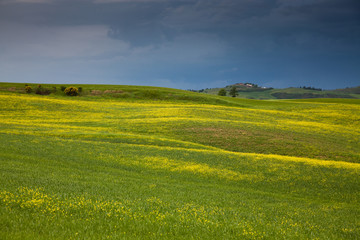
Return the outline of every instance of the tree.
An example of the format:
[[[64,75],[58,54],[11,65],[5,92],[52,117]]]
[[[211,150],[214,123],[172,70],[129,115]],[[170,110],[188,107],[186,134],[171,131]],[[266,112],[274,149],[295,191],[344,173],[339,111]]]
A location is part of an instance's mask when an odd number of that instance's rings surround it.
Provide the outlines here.
[[[218,95],[221,96],[226,96],[226,90],[223,88],[219,90]]]
[[[234,85],[231,89],[229,94],[231,95],[229,96],[236,97],[237,95],[237,91],[235,86]]]

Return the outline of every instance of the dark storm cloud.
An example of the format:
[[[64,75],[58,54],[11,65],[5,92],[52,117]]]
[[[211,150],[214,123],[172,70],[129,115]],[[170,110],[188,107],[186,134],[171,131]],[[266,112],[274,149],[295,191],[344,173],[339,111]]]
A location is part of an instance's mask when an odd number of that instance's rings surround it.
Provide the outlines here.
[[[359,33],[360,11],[360,2],[351,0],[303,1],[247,0],[238,1],[228,0],[147,1],[104,1],[68,0],[62,0],[44,1],[44,3],[30,3],[26,0],[11,4],[10,1],[2,1],[0,13],[0,21],[7,21],[49,26],[64,25],[92,25],[101,24],[109,26],[109,36],[127,40],[133,44],[145,45],[170,39],[177,34],[200,32],[215,34],[223,38],[238,39],[245,35],[252,37],[271,35],[278,39],[292,35],[313,34],[339,39],[358,37]],[[34,2],[41,2],[41,0],[34,0]]]
[[[349,79],[349,83],[359,79],[360,43],[360,2],[355,0],[178,0],[58,0],[0,0],[0,31],[9,33],[9,37],[0,38],[0,51],[13,42],[17,43],[16,36],[33,38],[33,42],[47,43],[58,40],[50,35],[58,34],[63,42],[55,44],[70,56],[73,48],[83,49],[82,40],[88,49],[99,48],[83,55],[82,51],[74,51],[82,57],[121,59],[126,55],[126,67],[119,70],[129,78],[136,75],[136,78],[151,77],[162,79],[184,79],[194,83],[195,78],[199,85],[220,82],[254,81],[260,83],[286,85],[288,81],[295,85],[307,79],[311,82],[317,81],[321,85],[326,85],[325,80],[334,81],[342,76]],[[117,65],[115,60],[109,66],[109,72],[113,71],[115,76]],[[53,58],[61,51],[47,50]],[[34,53],[23,45],[24,52]],[[140,66],[142,74],[134,73]],[[66,41],[67,37],[77,42]],[[12,56],[19,52],[14,50]],[[31,35],[32,30],[36,36]]]

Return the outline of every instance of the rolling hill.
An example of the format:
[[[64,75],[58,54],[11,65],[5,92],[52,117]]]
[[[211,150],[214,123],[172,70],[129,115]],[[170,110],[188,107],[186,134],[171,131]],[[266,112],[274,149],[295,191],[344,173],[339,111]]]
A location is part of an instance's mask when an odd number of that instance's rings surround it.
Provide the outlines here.
[[[230,91],[232,87],[236,87],[237,93],[237,98],[258,99],[296,99],[319,98],[341,98],[360,99],[360,86],[358,87],[330,90],[325,90],[308,87],[296,88],[293,87],[281,89],[259,87],[255,84],[250,84],[251,88],[245,84],[239,83],[240,84],[229,85],[223,88],[227,91],[227,96],[230,96]],[[208,94],[217,95],[221,88],[206,88],[195,92],[207,93]]]
[[[26,94],[24,84],[0,83],[0,182],[0,239],[310,239],[360,239],[359,219],[360,121],[360,99],[335,99],[258,100],[224,97],[166,88],[106,85],[73,85],[82,89],[79,96],[66,96],[61,90],[61,85],[42,84],[41,88],[50,91],[49,95],[35,94],[38,84],[29,84],[34,91]]]

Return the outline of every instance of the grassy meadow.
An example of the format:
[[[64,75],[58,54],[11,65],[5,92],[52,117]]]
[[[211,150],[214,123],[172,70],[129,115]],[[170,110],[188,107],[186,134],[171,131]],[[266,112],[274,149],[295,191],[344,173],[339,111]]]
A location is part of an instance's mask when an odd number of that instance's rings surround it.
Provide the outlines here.
[[[296,99],[319,98],[339,98],[360,99],[360,86],[356,87],[342,89],[328,90],[323,90],[305,89],[297,87],[293,87],[280,89],[267,88],[269,89],[255,88],[251,88],[241,87],[237,86],[237,97],[241,98],[250,99]],[[218,93],[221,88],[211,88],[209,89],[203,89],[201,92],[214,95],[218,95]],[[227,91],[227,95],[230,96],[230,91],[233,85],[230,85],[223,88]]]
[[[75,97],[66,96],[59,90],[60,85],[43,85],[54,90],[47,96],[24,93],[24,84],[0,83],[0,239],[360,239],[360,99],[255,100],[223,97],[165,88],[126,86],[82,85],[82,93]]]

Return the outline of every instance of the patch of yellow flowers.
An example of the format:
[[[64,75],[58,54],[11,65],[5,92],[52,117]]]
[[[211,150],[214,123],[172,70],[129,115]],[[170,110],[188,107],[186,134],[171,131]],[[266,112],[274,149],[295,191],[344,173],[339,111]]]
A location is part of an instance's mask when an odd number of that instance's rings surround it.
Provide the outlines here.
[[[203,206],[191,203],[180,204],[174,206],[156,197],[149,197],[145,199],[117,201],[113,200],[95,200],[83,197],[85,196],[69,197],[64,199],[46,194],[43,188],[37,188],[19,187],[15,193],[4,190],[0,191],[0,206],[4,206],[10,212],[15,209],[19,209],[22,211],[29,211],[34,214],[43,213],[43,216],[50,219],[57,217],[66,218],[81,218],[87,221],[91,221],[97,218],[102,218],[116,219],[116,222],[124,222],[136,224],[140,224],[144,222],[160,226],[171,226],[186,229],[196,226],[201,228],[210,230],[216,228],[221,228],[227,226],[229,221],[234,222],[234,226],[240,226],[242,219],[238,217],[236,212],[230,209],[226,209],[216,206]],[[243,235],[248,235],[258,239],[263,237],[261,233],[258,233],[247,225],[242,224],[238,234]],[[225,215],[231,213],[229,217]]]

